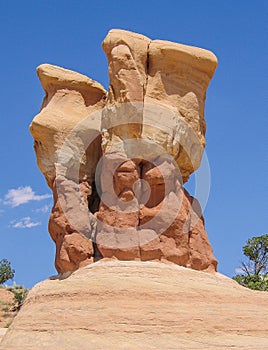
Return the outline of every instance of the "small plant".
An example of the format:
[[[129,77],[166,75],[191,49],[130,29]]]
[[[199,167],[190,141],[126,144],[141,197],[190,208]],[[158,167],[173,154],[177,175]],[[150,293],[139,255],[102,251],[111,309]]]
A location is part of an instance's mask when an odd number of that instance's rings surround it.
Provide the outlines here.
[[[12,322],[13,321],[8,321],[5,326],[5,328],[9,328]]]
[[[19,310],[23,304],[24,301],[27,295],[29,290],[20,285],[16,285],[7,289],[12,292],[14,295],[14,306],[15,310]]]

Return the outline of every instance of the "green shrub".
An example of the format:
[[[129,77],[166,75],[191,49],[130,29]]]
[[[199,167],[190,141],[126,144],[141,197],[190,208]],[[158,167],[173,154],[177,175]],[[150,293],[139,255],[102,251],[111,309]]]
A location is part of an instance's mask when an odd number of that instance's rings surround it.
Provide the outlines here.
[[[268,279],[266,278],[264,278],[260,275],[237,275],[232,278],[240,284],[251,289],[255,290],[264,291],[268,291]]]
[[[29,290],[20,285],[16,285],[7,289],[10,291],[14,294],[14,305],[17,310],[19,310],[23,304],[24,301],[27,295]]]
[[[13,269],[11,269],[11,265],[9,261],[5,259],[2,259],[0,262],[0,285],[4,283],[10,279],[13,279],[14,277],[15,270]]]
[[[243,246],[243,252],[247,260],[242,262],[241,268],[242,274],[237,275],[232,278],[240,284],[253,290],[268,291],[268,234],[263,234],[265,235],[254,237],[248,239],[245,246]]]

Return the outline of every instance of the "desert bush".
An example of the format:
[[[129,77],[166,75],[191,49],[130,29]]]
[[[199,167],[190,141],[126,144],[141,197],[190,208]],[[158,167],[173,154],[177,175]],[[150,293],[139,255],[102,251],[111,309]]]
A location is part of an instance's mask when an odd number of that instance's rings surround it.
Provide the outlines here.
[[[2,259],[0,262],[0,285],[4,283],[10,279],[13,279],[14,277],[15,270],[11,268],[11,266],[10,262],[6,259]]]
[[[29,290],[20,285],[16,285],[9,288],[7,289],[10,290],[14,295],[14,307],[18,310],[20,309],[23,304],[24,301],[27,295]]]
[[[268,234],[265,235],[253,237],[247,240],[246,244],[243,248],[243,252],[248,261],[241,262],[241,269],[242,273],[235,276],[232,278],[240,284],[253,290],[268,291]]]

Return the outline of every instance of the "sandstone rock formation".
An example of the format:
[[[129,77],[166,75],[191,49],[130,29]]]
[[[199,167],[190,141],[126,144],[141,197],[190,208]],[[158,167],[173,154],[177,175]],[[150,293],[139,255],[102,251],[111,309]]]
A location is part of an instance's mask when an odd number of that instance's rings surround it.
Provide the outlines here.
[[[59,273],[68,272],[103,258],[116,258],[122,260],[167,260],[176,264],[199,270],[215,271],[217,264],[206,234],[201,210],[196,200],[187,193],[183,185],[200,164],[205,144],[205,128],[204,109],[206,90],[217,65],[217,58],[210,51],[166,41],[152,40],[142,35],[121,30],[111,30],[103,42],[103,48],[107,56],[110,81],[108,92],[98,83],[78,73],[46,64],[38,67],[37,72],[46,94],[40,112],[33,120],[30,129],[35,141],[35,148],[38,165],[54,194],[54,204],[49,222],[49,232],[56,245],[55,267]]]
[[[176,265],[153,262],[121,261],[100,261],[80,269],[64,280],[47,280],[36,285],[30,292],[25,303],[4,337],[0,346],[0,350],[86,350],[90,349],[103,350],[109,349],[124,350],[152,349],[159,350],[223,350],[227,349],[238,350],[264,350],[268,348],[268,293],[253,291],[240,286],[234,281],[218,273],[211,274],[184,268]]]
[[[46,95],[45,96],[42,104],[40,113],[35,117],[31,124],[30,129],[31,133],[34,138],[34,146],[37,157],[37,162],[40,169],[44,175],[51,189],[56,176],[56,169],[55,164],[59,161],[58,157],[58,153],[65,141],[69,133],[74,129],[77,124],[94,111],[103,108],[105,104],[106,92],[104,88],[100,84],[85,76],[75,72],[65,69],[47,64],[43,64],[37,68],[37,73]],[[92,144],[90,149],[87,149],[87,155],[84,159],[80,160],[80,176],[82,179],[85,174],[94,175],[96,165],[99,159],[100,155],[97,145]],[[96,118],[94,127],[97,134],[101,126]],[[84,152],[84,145],[80,145],[81,139],[81,135],[79,135],[79,139],[75,147],[81,147]],[[68,164],[70,168],[76,164],[74,163]],[[74,162],[79,160],[71,160]]]

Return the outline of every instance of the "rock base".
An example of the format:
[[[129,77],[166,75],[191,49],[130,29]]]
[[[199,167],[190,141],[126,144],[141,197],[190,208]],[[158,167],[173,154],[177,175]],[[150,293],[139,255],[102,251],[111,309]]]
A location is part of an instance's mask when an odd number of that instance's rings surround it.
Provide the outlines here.
[[[30,292],[24,305],[4,337],[0,346],[0,350],[32,350],[115,349],[135,350],[139,349],[184,350],[204,349],[208,350],[239,349],[268,349],[268,312],[267,308],[268,293],[253,291],[240,286],[232,280],[218,273],[213,274],[193,270],[171,264],[148,262],[101,261],[80,269],[64,280],[47,280],[36,285]]]

